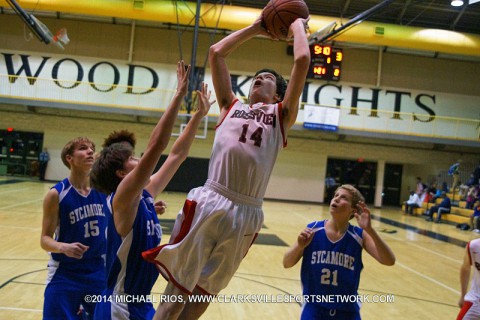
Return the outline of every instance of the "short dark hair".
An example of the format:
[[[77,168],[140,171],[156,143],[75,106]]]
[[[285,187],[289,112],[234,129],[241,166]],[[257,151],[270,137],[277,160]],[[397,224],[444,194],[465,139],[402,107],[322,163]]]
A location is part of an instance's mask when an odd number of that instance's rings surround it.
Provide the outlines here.
[[[92,187],[103,193],[109,194],[115,191],[122,180],[117,176],[116,171],[124,168],[124,164],[133,154],[133,150],[132,145],[120,142],[117,142],[103,149],[95,161],[90,174],[90,179]]]
[[[107,138],[106,137],[102,146],[103,147],[107,147],[115,143],[121,142],[125,142],[130,144],[133,148],[135,148],[136,142],[136,138],[134,133],[128,130],[122,130],[118,131],[115,131],[111,132]]]
[[[276,79],[276,88],[277,86],[276,95],[277,93],[282,101],[284,98],[287,86],[288,85],[285,79],[273,69],[272,69],[265,68],[260,70],[255,73],[255,77],[260,74],[265,72],[270,73],[274,75]]]

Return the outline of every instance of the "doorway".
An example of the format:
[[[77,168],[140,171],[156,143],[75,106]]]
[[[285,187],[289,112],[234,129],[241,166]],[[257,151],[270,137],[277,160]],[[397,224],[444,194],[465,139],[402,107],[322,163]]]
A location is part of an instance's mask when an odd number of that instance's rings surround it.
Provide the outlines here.
[[[364,161],[364,159],[351,160],[345,159],[329,158],[327,161],[327,177],[329,173],[335,180],[337,186],[344,184],[350,184],[356,187],[363,195],[367,204],[373,204],[375,195],[376,174],[377,170],[377,163],[374,162]]]

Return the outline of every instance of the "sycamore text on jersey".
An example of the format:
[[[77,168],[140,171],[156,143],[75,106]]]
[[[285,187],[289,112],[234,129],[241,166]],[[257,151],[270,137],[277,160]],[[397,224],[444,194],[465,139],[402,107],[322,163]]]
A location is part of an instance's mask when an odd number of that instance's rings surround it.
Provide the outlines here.
[[[103,211],[103,204],[97,204],[93,203],[95,204],[90,204],[77,208],[69,213],[70,221],[71,225],[83,219],[94,216],[105,216],[104,212]]]
[[[351,270],[354,270],[355,257],[340,252],[321,250],[312,252],[311,264],[329,264],[341,266]]]

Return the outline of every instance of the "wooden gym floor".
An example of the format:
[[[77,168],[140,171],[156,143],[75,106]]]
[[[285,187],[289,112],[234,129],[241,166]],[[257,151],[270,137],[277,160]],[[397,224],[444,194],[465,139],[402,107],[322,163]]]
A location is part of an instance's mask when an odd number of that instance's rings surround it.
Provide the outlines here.
[[[454,319],[458,312],[457,302],[459,298],[459,271],[466,242],[477,237],[476,233],[460,230],[451,225],[430,223],[419,217],[406,216],[397,208],[372,209],[375,219],[372,223],[395,253],[397,258],[396,266],[391,267],[382,266],[365,252],[363,256],[364,266],[359,294],[372,300],[363,304],[361,311],[362,319]],[[299,302],[271,302],[279,297],[294,297],[302,293],[299,278],[300,262],[292,269],[283,269],[282,258],[287,246],[295,241],[298,233],[311,221],[328,218],[328,207],[323,205],[294,203],[275,201],[264,201],[265,219],[264,228],[229,285],[222,293],[226,299],[246,300],[212,304],[202,319],[295,319],[299,318],[301,308]],[[39,241],[41,226],[43,196],[54,183],[48,182],[44,183],[12,177],[0,177],[0,233],[2,237],[0,244],[0,319],[41,319],[48,255],[40,248]],[[170,229],[177,212],[183,205],[185,194],[165,192],[161,198],[168,203],[167,211],[161,218],[164,235],[162,243],[168,241]],[[154,299],[162,293],[166,283],[161,276],[153,288]],[[252,295],[271,301],[262,303],[252,302]],[[378,300],[389,302],[372,302]]]

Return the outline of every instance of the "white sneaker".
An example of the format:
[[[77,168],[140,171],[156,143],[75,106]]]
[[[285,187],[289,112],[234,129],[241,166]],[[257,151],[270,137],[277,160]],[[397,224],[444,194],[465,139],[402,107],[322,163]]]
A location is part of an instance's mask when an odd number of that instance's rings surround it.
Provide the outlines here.
[[[478,233],[480,233],[480,230],[478,229],[474,229],[471,231]]]

